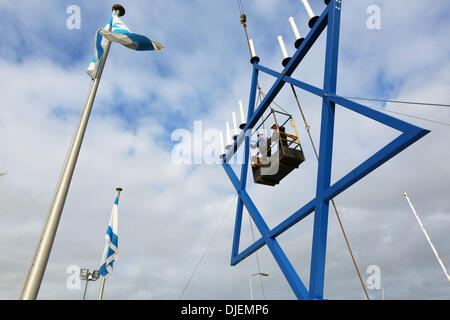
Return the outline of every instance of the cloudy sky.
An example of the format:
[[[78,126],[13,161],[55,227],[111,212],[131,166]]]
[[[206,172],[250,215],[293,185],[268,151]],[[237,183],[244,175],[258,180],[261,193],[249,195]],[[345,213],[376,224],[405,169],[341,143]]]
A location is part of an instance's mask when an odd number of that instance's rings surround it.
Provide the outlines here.
[[[249,276],[259,271],[255,254],[234,267],[229,266],[236,200],[233,188],[220,165],[193,160],[200,148],[192,151],[190,165],[175,161],[180,140],[172,138],[183,129],[200,142],[207,137],[194,137],[194,122],[199,120],[205,133],[208,129],[225,130],[225,121],[231,121],[231,111],[238,111],[238,100],[248,101],[251,67],[236,0],[173,0],[121,1],[127,12],[122,20],[133,31],[164,43],[163,52],[135,52],[114,43],[111,48],[39,295],[39,299],[81,299],[84,285],[72,287],[75,267],[99,268],[105,235],[116,187],[123,187],[119,208],[119,260],[105,288],[104,299],[231,299],[249,299]],[[16,299],[20,293],[58,178],[91,81],[85,71],[93,55],[93,33],[108,22],[113,1],[46,1],[4,0],[0,2],[2,43],[0,50],[0,172],[6,173],[0,179],[0,299]],[[450,299],[450,285],[402,194],[407,191],[445,266],[450,266],[450,203],[449,126],[397,115],[401,118],[432,132],[344,192],[335,199],[364,281],[370,277],[369,266],[379,266],[385,299]],[[446,0],[435,0],[432,7],[420,0],[343,0],[338,85],[340,95],[446,103],[450,102],[450,3]],[[293,96],[286,86],[275,100],[295,118],[307,160],[275,188],[253,184],[249,175],[248,191],[271,228],[314,198],[317,164]],[[290,55],[294,53],[294,37],[287,19],[293,15],[303,36],[309,31],[307,15],[299,0],[243,0],[249,31],[262,65],[280,71],[282,56],[276,37],[282,34]],[[337,106],[332,181],[336,181],[397,136],[398,132]],[[365,299],[334,212],[330,209],[324,297],[328,299]],[[312,214],[277,239],[308,288],[313,219]],[[257,251],[261,270],[270,274],[261,281],[253,277],[254,298],[296,299],[267,247]],[[325,37],[321,37],[293,76],[317,86],[322,86]],[[450,124],[449,108],[377,103],[368,104]],[[319,144],[321,99],[298,90],[314,141]],[[369,29],[367,8],[375,4],[380,10],[380,29]],[[241,250],[252,242],[252,228],[245,212],[242,228]],[[72,21],[69,5],[80,8],[79,28],[69,28]],[[88,284],[87,299],[96,299],[99,281]],[[270,76],[260,75],[262,89],[267,93],[274,79]],[[316,14],[325,8],[322,0],[309,1]],[[209,249],[185,291],[186,284],[209,244]],[[381,290],[368,290],[372,299],[381,299]]]

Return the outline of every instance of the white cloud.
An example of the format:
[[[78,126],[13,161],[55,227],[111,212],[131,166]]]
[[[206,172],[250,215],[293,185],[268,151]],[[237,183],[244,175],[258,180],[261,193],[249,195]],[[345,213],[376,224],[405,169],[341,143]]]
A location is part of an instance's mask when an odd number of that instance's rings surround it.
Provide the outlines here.
[[[194,120],[203,120],[205,127],[222,129],[240,99],[247,103],[251,69],[235,3],[200,1],[189,5],[172,1],[157,1],[149,5],[124,3],[128,13],[123,19],[133,31],[147,33],[167,46],[162,53],[137,53],[118,46],[112,48],[96,100],[39,297],[46,299],[80,299],[83,292],[66,288],[67,266],[74,264],[93,269],[97,267],[104,244],[103,238],[117,185],[123,187],[119,210],[120,259],[107,285],[104,299],[177,299],[233,198],[233,188],[219,165],[175,166],[170,159],[169,125],[192,129]],[[8,173],[0,178],[0,249],[0,299],[15,299],[19,294],[88,86],[85,70],[88,61],[74,60],[66,66],[47,58],[53,48],[46,43],[41,54],[29,49],[32,54],[19,63],[10,57],[15,54],[11,43],[0,57],[0,69],[5,76],[0,79],[0,170]],[[450,262],[446,233],[450,226],[448,194],[448,127],[402,117],[432,132],[337,197],[336,202],[364,278],[367,265],[380,265],[386,298],[401,299],[448,299],[450,294],[442,272],[402,196],[404,190],[409,193],[445,264]],[[339,72],[339,93],[378,97],[386,92],[387,98],[448,102],[449,64],[436,64],[446,56],[445,33],[431,33],[431,23],[446,4],[443,0],[424,16],[420,9],[422,1],[412,1],[408,12],[395,2],[382,6],[382,30],[370,31],[365,28],[366,7],[374,1],[362,1],[355,4],[344,2]],[[257,268],[254,255],[233,268],[229,266],[235,209],[233,204],[224,223],[184,296],[191,299],[245,299],[249,298],[248,277]],[[294,100],[287,86],[277,99],[295,118],[308,160],[275,188],[253,185],[250,171],[248,190],[269,225],[273,227],[314,197],[317,165]],[[299,1],[291,1],[282,8],[276,1],[248,3],[249,28],[263,65],[281,71],[281,55],[275,35],[286,34],[286,45],[293,51],[291,31],[287,19],[297,9],[295,18],[303,34],[308,30],[301,18],[306,16]],[[396,133],[337,107],[334,175],[338,178],[395,137]],[[330,209],[325,295],[328,299],[362,299],[362,292],[335,217]],[[304,282],[308,285],[313,215],[277,238]],[[263,279],[266,297],[272,299],[291,299],[295,298],[268,249],[259,250],[260,267],[271,275]],[[324,40],[322,37],[294,75],[319,87],[322,81]],[[320,100],[298,90],[315,142],[319,144],[320,124]],[[387,105],[391,109],[448,122],[450,118],[447,109]],[[18,21],[26,21],[32,16],[33,8],[19,1],[20,9],[8,8]],[[241,250],[252,241],[248,217],[244,215]],[[93,16],[104,4],[92,8],[82,6],[82,17]],[[58,19],[49,9],[47,18],[55,25],[60,19],[64,28],[65,10]],[[84,21],[80,32],[91,42],[90,22]],[[260,75],[264,90],[268,91],[273,78]],[[94,299],[98,286],[89,284],[88,297]],[[257,278],[253,280],[255,296],[262,297]],[[380,79],[388,82],[392,89],[384,89]],[[90,57],[91,47],[79,49]],[[20,30],[20,35],[26,39],[31,36]],[[130,120],[135,126],[135,131],[128,128]],[[449,28],[444,21],[439,29]],[[55,34],[68,34],[56,29]]]

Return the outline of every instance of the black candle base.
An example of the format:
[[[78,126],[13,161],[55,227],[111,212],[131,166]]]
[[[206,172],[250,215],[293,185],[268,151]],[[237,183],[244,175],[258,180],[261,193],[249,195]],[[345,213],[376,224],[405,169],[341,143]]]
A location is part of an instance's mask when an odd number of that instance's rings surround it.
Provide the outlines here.
[[[300,38],[296,40],[294,45],[296,49],[298,49],[302,43],[305,39],[306,38]]]
[[[260,58],[257,56],[253,56],[252,58],[251,56],[250,63],[252,64],[256,63],[254,62],[258,63],[260,62]]]
[[[291,57],[286,57],[288,58],[283,59],[282,64],[285,68],[291,59]]]
[[[310,19],[308,24],[310,28],[314,28],[313,27],[319,18],[319,16],[314,16],[316,17],[313,17]]]

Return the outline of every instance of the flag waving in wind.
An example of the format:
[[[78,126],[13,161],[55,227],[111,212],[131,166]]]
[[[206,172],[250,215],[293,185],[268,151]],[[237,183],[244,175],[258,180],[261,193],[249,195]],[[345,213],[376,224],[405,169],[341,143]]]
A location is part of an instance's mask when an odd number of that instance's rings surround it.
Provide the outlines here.
[[[114,12],[112,19],[112,25],[111,32],[105,29],[101,31],[101,35],[107,39],[111,41],[119,43],[131,49],[139,51],[144,51],[153,50],[160,51],[165,47],[161,43],[150,39],[142,35],[136,34],[131,32],[129,28],[121,21],[116,12]]]
[[[99,272],[102,277],[108,278],[112,271],[114,262],[118,260],[119,256],[118,255],[118,196],[116,196],[108,226],[105,237],[106,241],[105,249],[104,250],[101,265]]]
[[[94,79],[99,63],[107,43],[107,41],[117,42],[131,49],[139,51],[147,51],[151,50],[160,51],[165,47],[162,43],[150,39],[142,35],[132,33],[128,27],[121,21],[115,10],[108,24],[102,29],[97,30],[95,37],[94,56],[87,70],[87,72],[92,79]]]
[[[94,42],[94,57],[90,63],[87,72],[91,78],[92,79],[94,79],[96,72],[107,43],[107,39],[106,39],[100,34],[102,30],[110,30],[112,21],[112,17],[109,22],[104,28],[105,29],[98,29],[96,32]]]

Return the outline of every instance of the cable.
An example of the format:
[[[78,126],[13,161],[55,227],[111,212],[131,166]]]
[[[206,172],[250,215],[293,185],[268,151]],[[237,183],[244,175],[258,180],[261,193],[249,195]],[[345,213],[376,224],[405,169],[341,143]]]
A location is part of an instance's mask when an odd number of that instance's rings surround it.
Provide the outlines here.
[[[241,9],[243,14],[245,13],[245,10],[243,4],[243,0],[239,0]]]
[[[329,96],[342,98],[349,99],[361,100],[374,101],[385,102],[398,103],[409,104],[420,105],[435,106],[446,107],[450,107],[450,105],[442,104],[425,103],[417,102],[413,102],[393,100],[374,99],[370,98],[348,97],[336,95],[332,95],[324,94],[324,96]],[[450,123],[441,122],[439,121],[421,117],[413,115],[390,110],[384,108],[366,105],[367,107],[378,110],[392,113],[400,115],[406,116],[417,119],[431,122],[447,126],[450,126]]]
[[[240,15],[241,14],[245,13],[244,12],[242,4],[242,0],[236,0],[238,7]]]
[[[396,103],[403,104],[422,105],[431,106],[446,107],[450,107],[450,104],[441,104],[424,102],[404,101],[397,100],[393,100],[379,99],[372,98],[352,97],[348,97],[336,95],[331,95],[325,94],[325,96],[333,96],[342,98],[358,100],[375,101],[383,102]]]
[[[262,281],[261,270],[258,256],[258,252],[257,251],[255,252],[258,269],[259,277],[262,290],[262,292],[264,300],[266,299],[265,294],[263,283]],[[253,242],[257,241],[255,240],[255,236],[254,234],[252,221],[249,213],[248,218],[249,216],[249,222],[251,230],[253,241]]]
[[[249,50],[250,58],[252,57],[252,53],[251,51],[249,38],[247,30],[246,15],[245,15],[241,0],[237,0],[237,2],[241,16],[241,23],[243,26],[245,32],[245,36]],[[265,98],[265,94],[263,93],[259,83],[259,80],[257,83],[258,92]],[[290,114],[289,113],[273,100],[272,103],[274,104],[286,113]]]
[[[274,100],[272,100],[272,103],[283,111],[284,113],[289,114],[291,114],[287,111],[280,105]],[[263,93],[260,87],[259,90],[264,98],[265,98],[265,96],[264,91]]]
[[[348,249],[352,259],[355,268],[362,287],[366,296],[367,300],[370,300],[370,296],[369,296],[357,264],[354,256],[347,236],[334,201],[334,199],[331,199],[332,204],[342,232]],[[304,121],[305,127],[309,136],[317,161],[319,161],[319,158],[314,142],[310,133],[310,127],[307,122],[297,95],[294,87],[291,83],[291,88],[293,92],[296,101]]]
[[[262,292],[264,300],[266,299],[265,294],[262,278],[261,273],[261,269],[258,254],[257,250],[255,253],[257,265],[258,267],[259,278],[262,290]],[[253,242],[255,242],[255,238],[252,221],[249,213],[248,217],[252,235]],[[258,83],[258,87],[259,91],[258,90],[257,106],[261,102],[263,93],[262,92]],[[263,127],[263,131],[265,135],[265,128],[263,119],[261,118],[262,123],[261,124]]]
[[[177,300],[180,300],[184,294],[189,285],[190,284],[193,277],[197,271],[201,263],[206,255],[216,236],[227,216],[230,209],[238,195],[237,192],[235,196],[233,199],[225,212],[225,213],[215,232],[214,232],[213,236],[208,245],[205,251],[202,255],[195,268],[193,272],[189,278],[187,283],[186,284]]]
[[[439,122],[439,121],[434,120],[416,116],[404,113],[394,111],[383,108],[372,106],[367,106],[367,107],[375,109],[382,111],[388,112],[400,115],[407,116],[413,118],[422,120],[439,124],[447,126],[450,126],[450,123]]]
[[[291,87],[298,106],[300,111],[305,125],[305,129],[306,129],[314,151],[315,155],[318,161],[318,154],[310,132],[310,127],[306,120],[305,116],[302,109],[297,95],[295,89],[293,85],[291,83]]]

